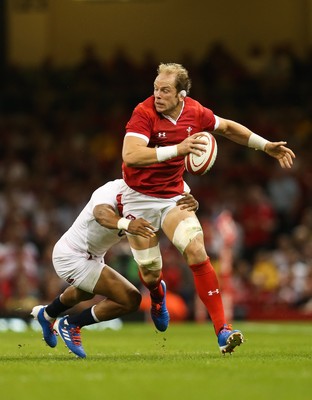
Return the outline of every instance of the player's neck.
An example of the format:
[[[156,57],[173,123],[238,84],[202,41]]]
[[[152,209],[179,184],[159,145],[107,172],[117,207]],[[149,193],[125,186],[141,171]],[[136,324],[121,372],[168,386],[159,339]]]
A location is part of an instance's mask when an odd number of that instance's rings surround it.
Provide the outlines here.
[[[182,101],[173,109],[168,112],[162,114],[166,117],[166,118],[171,119],[175,121],[177,121],[179,118],[183,110],[184,106],[184,101]]]

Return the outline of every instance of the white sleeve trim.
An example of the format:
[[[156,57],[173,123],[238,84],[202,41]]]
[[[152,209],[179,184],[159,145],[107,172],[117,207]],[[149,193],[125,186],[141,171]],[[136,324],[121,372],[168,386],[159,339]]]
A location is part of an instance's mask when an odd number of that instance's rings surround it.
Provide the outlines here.
[[[218,129],[219,125],[220,125],[220,121],[218,116],[214,115],[215,119],[215,121],[214,130]]]
[[[146,141],[146,143],[149,143],[149,138],[146,136],[145,135],[133,132],[127,132],[125,136],[129,136],[136,137],[140,138]]]

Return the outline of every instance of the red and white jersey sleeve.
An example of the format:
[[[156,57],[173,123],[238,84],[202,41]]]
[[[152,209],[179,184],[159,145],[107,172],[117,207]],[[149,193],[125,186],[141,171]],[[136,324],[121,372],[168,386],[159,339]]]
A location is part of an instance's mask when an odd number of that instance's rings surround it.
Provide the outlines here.
[[[187,137],[197,132],[206,131],[212,132],[216,127],[217,119],[211,110],[202,106],[200,103],[191,98],[187,97],[184,102],[184,107],[180,116],[176,122],[156,112],[154,105],[154,96],[151,96],[135,108],[131,117],[126,126],[126,135],[133,135],[143,138],[148,143],[148,147],[157,147],[174,145],[180,143]],[[137,168],[133,167],[128,167],[123,163],[123,177],[128,186],[141,193],[151,196],[165,198],[169,198],[181,194],[183,191],[184,157],[176,157],[165,162],[157,163],[144,167]]]

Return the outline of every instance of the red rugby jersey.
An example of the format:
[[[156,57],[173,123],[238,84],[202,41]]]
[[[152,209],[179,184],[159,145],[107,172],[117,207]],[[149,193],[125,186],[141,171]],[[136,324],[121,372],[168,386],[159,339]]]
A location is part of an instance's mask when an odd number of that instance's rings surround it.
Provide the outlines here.
[[[174,145],[180,143],[188,136],[201,131],[208,131],[212,132],[215,128],[216,119],[213,113],[210,109],[203,107],[199,102],[187,96],[184,101],[184,107],[180,116],[177,121],[170,120],[157,112],[154,106],[154,96],[151,96],[136,106],[129,121],[126,126],[126,133],[137,133],[146,136],[148,140],[148,147],[152,148],[157,147]],[[179,156],[161,163],[157,163],[143,167],[127,167],[123,162],[123,177],[128,186],[141,193],[154,197],[169,198],[182,193],[183,189],[184,157]]]

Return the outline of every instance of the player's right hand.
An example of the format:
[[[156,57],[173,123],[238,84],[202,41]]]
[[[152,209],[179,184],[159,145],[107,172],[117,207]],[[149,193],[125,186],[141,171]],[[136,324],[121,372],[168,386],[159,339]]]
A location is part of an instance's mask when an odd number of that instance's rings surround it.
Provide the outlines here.
[[[131,221],[127,230],[127,232],[132,233],[130,234],[138,235],[145,238],[151,238],[155,236],[156,236],[156,229],[149,222],[142,218],[137,218],[139,219],[131,220]]]
[[[178,155],[181,156],[185,156],[190,153],[192,153],[198,156],[201,156],[202,152],[206,150],[206,140],[202,138],[202,134],[201,132],[193,134],[185,139],[180,143],[177,146]]]

